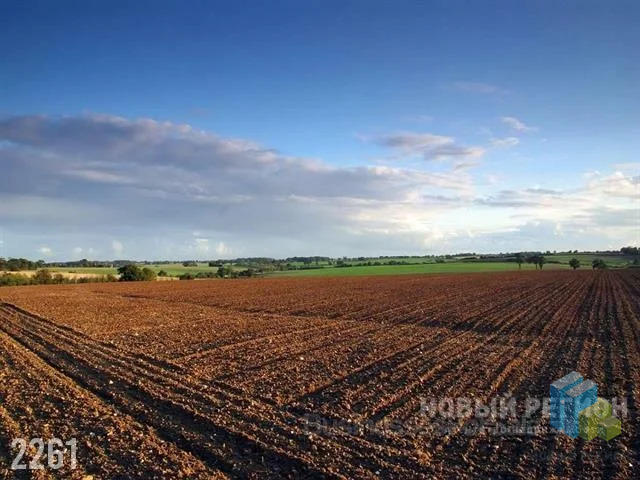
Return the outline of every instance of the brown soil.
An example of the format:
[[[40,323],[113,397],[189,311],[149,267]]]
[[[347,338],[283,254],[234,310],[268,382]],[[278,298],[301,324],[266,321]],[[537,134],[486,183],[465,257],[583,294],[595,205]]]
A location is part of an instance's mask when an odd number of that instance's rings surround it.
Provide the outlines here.
[[[13,454],[7,446],[14,437],[77,438],[79,467],[76,471],[37,472],[47,478],[219,478],[565,478],[632,478],[640,463],[640,272],[551,271],[431,276],[229,280],[41,286],[0,289],[0,471],[0,478],[14,478],[6,468]],[[421,399],[463,397],[485,402],[508,393],[516,399],[548,397],[549,384],[574,369],[599,384],[599,396],[626,398],[628,411],[621,435],[610,442],[573,440],[550,429],[529,435],[468,433],[473,419],[427,419],[420,411]],[[529,424],[546,428],[549,417],[537,411]],[[308,419],[322,417],[324,428],[309,428]]]

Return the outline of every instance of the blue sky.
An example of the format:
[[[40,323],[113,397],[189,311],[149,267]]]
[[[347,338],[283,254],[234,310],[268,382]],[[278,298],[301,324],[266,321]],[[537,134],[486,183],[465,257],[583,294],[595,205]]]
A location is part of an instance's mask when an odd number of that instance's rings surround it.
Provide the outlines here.
[[[638,203],[640,128],[640,70],[638,64],[640,7],[633,1],[451,1],[435,2],[327,1],[147,2],[13,2],[0,7],[0,221],[0,256],[67,258],[208,258],[221,256],[322,254],[357,255],[570,248],[599,249],[639,243]]]

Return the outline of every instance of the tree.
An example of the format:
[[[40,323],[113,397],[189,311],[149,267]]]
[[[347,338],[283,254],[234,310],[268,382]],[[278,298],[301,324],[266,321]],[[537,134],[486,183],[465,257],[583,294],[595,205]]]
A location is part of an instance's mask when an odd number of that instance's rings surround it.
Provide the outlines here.
[[[157,279],[157,275],[155,271],[150,268],[146,267],[142,269],[142,281],[154,281]]]
[[[536,269],[540,268],[541,269],[545,262],[545,257],[540,254],[532,254],[534,255],[527,256],[526,261],[527,263],[531,263],[535,265]]]
[[[236,276],[232,266],[228,264],[222,266],[218,268],[217,275],[218,277],[223,278],[233,278]]]
[[[570,267],[575,270],[579,268],[580,268],[580,262],[577,258],[573,257],[569,262]]]
[[[515,260],[517,264],[518,262],[519,269],[521,269],[522,265],[525,261],[524,255],[521,253],[517,253],[515,256]]]
[[[544,256],[543,255],[539,255],[537,259],[537,264],[540,269],[541,271],[543,267],[543,266],[546,262],[546,260]]]
[[[601,259],[597,258],[592,261],[592,269],[606,269],[607,267],[606,263]]]
[[[6,260],[0,258],[0,270],[13,271],[13,272],[27,270],[35,270],[39,269],[43,265],[40,265],[36,262],[32,262],[26,259],[22,258],[11,258]]]
[[[129,264],[118,268],[118,272],[120,276],[120,281],[139,281],[141,276],[141,269],[135,265]]]
[[[121,267],[117,270],[120,275],[120,281],[152,281],[156,280],[157,274],[151,269],[146,267],[141,269],[141,268],[133,264],[129,264]]]

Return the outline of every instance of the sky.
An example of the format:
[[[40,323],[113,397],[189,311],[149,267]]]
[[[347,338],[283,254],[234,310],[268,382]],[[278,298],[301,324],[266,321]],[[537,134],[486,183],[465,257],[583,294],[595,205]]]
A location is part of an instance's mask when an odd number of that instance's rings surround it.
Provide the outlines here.
[[[628,0],[448,1],[232,1],[139,1],[3,2],[0,6],[0,256],[53,260],[94,259],[208,259],[253,256],[288,257],[298,255],[357,256],[548,250],[606,250],[640,243],[640,3]]]

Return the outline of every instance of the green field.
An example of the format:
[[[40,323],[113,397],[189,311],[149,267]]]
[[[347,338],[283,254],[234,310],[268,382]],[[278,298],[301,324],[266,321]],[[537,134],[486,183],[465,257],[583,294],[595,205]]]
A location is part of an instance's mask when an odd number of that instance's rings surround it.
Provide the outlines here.
[[[420,274],[459,273],[484,272],[518,271],[518,264],[511,262],[450,262],[446,263],[428,263],[413,265],[392,265],[370,266],[332,267],[317,269],[286,271],[272,273],[267,276],[307,277],[314,276],[346,276],[379,275]],[[569,268],[565,265],[552,264],[547,264],[543,269]],[[535,270],[534,266],[530,264],[522,264],[522,270]]]
[[[145,265],[141,265],[152,269],[157,272],[164,270],[170,276],[178,276],[187,273],[196,274],[202,272],[217,272],[218,267],[211,267],[206,263],[200,263],[196,266],[192,266],[186,267],[180,263],[175,263],[171,264],[165,264]]]
[[[308,277],[315,276],[347,276],[370,275],[421,274],[458,273],[512,271],[518,270],[518,265],[514,262],[499,262],[487,261],[467,262],[448,260],[444,263],[433,263],[433,259],[411,258],[398,258],[393,259],[415,262],[430,262],[410,265],[389,265],[373,266],[357,265],[358,261],[346,261],[355,265],[347,267],[340,267],[328,266],[324,268],[303,270],[295,270],[270,273],[266,276]],[[591,269],[591,262],[597,258],[604,260],[607,265],[612,268],[628,266],[634,257],[618,255],[576,253],[578,254],[556,254],[544,255],[546,262],[543,270],[554,269],[569,269],[569,261],[575,257],[581,262],[581,269]],[[521,270],[535,270],[535,265],[524,263]],[[392,259],[379,260],[388,261]]]
[[[579,260],[581,264],[581,268],[591,268],[591,264],[594,259],[602,259],[608,266],[613,267],[625,266],[633,261],[634,257],[630,256],[599,254],[594,254],[579,253],[575,254],[561,254],[545,255],[546,261],[558,261],[564,264],[568,264],[571,259],[575,258]]]
[[[71,273],[84,274],[91,274],[106,275],[110,274],[117,275],[117,268],[97,267],[76,267],[72,268],[66,267],[44,267],[51,272]]]

